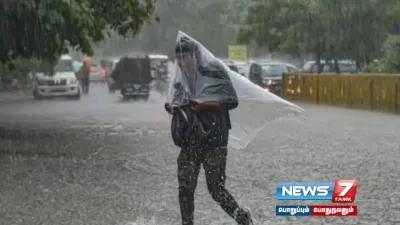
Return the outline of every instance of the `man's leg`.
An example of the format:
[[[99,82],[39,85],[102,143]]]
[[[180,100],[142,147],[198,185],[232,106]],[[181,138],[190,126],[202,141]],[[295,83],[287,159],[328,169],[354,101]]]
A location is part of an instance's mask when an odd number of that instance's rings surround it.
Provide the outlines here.
[[[88,93],[89,92],[90,80],[91,79],[87,78],[86,83],[86,92]]]
[[[208,189],[212,197],[229,215],[233,217],[235,210],[239,207],[232,195],[226,190],[225,185],[226,173],[225,175],[227,156],[227,147],[219,147],[221,148],[210,149],[206,149],[203,161],[203,165],[205,172],[207,184]]]
[[[88,78],[85,77],[83,80],[84,88],[84,92],[87,93],[89,92],[88,88],[89,82]]]
[[[81,89],[84,94],[85,91],[84,86],[84,82],[83,78],[80,78],[79,81],[81,88]]]
[[[87,93],[86,83],[86,79],[84,78],[82,78],[82,89],[83,93]]]
[[[226,190],[225,185],[226,174],[225,172],[226,168],[227,156],[227,146],[217,148],[204,150],[205,152],[203,162],[203,166],[205,171],[208,189],[212,197],[222,208],[226,212],[233,218],[237,221],[239,225],[246,225],[253,224],[249,213],[239,207],[236,201],[232,195]]]
[[[181,149],[177,162],[178,162],[178,172],[179,194],[179,201],[181,213],[182,221],[182,225],[193,225],[194,221],[194,195],[197,184],[201,161],[197,151],[195,150]]]

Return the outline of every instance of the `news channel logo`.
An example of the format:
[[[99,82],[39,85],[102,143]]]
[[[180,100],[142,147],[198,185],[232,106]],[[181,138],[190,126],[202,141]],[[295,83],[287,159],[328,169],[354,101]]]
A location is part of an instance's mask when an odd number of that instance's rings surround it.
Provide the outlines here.
[[[351,179],[353,180],[337,180],[334,182],[281,182],[278,186],[276,192],[276,199],[279,200],[330,200],[334,203],[353,203],[355,200],[358,184],[358,180]]]
[[[283,206],[278,205],[276,208],[276,216],[357,216],[358,212],[358,207],[355,205],[281,205]]]
[[[334,203],[353,203],[355,200],[358,184],[358,180],[354,179],[345,180],[341,179],[334,182],[283,182],[279,183],[276,192],[276,200],[328,200]],[[356,216],[358,212],[358,209],[356,205],[310,205],[306,206],[302,205],[276,205],[276,215],[279,216]]]

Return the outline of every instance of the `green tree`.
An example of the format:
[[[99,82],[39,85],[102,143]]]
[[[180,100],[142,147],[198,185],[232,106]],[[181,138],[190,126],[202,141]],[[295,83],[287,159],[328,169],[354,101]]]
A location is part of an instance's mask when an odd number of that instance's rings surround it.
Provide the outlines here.
[[[368,62],[377,57],[381,56],[381,47],[390,32],[399,31],[398,26],[392,24],[399,20],[400,2],[396,0],[381,1],[373,0],[280,0],[260,1],[254,0],[248,10],[248,15],[246,21],[246,27],[238,34],[238,38],[246,42],[254,39],[259,46],[268,46],[270,51],[283,51],[298,57],[303,53],[311,53],[319,63],[321,59],[334,60],[338,71],[337,63],[339,59],[352,59],[360,65]]]
[[[155,7],[154,0],[106,0],[102,1],[90,0],[4,0],[0,2],[0,18],[1,22],[0,29],[2,36],[0,43],[0,60],[4,63],[8,63],[19,57],[24,59],[35,58],[41,60],[55,60],[57,57],[66,52],[68,47],[80,50],[89,55],[93,54],[93,44],[104,39],[106,34],[104,30],[111,30],[115,31],[122,36],[137,34],[145,21],[150,19]]]
[[[187,33],[200,41],[210,49],[214,53],[219,56],[223,56],[227,55],[228,49],[228,45],[235,42],[235,29],[233,25],[230,21],[232,17],[227,18],[229,13],[236,13],[236,11],[232,11],[230,5],[233,0],[206,0],[202,1],[188,0],[167,0],[163,1],[157,1],[155,12],[160,18],[160,23],[156,23],[146,24],[143,28],[142,32],[134,38],[127,39],[124,44],[125,49],[120,51],[121,54],[125,54],[129,51],[158,52],[169,54],[173,54],[173,43],[175,43],[177,32],[181,30]],[[113,47],[119,45],[120,41],[116,39],[111,39],[107,45],[107,52],[120,52]]]

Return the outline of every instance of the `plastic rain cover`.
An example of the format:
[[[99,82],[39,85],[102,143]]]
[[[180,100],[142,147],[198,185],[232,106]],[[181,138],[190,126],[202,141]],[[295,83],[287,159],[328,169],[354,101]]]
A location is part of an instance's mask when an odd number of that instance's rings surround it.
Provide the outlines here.
[[[254,84],[243,76],[229,69],[222,61],[217,58],[200,43],[183,32],[179,31],[177,37],[177,42],[175,52],[177,53],[167,98],[169,103],[175,106],[182,107],[190,104],[190,100],[195,99],[204,102],[213,102],[217,101],[229,105],[234,105],[238,103],[237,107],[229,111],[232,128],[229,133],[229,145],[234,148],[239,149],[245,148],[257,135],[259,131],[266,127],[269,122],[287,115],[301,115],[305,110],[265,90],[259,86]],[[179,111],[184,114],[184,110]]]

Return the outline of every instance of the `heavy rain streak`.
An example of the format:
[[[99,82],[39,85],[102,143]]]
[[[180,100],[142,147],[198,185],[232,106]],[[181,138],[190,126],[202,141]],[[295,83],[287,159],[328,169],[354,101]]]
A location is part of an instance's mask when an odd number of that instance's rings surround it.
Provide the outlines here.
[[[400,171],[400,118],[393,113],[400,113],[400,2],[396,0],[207,0],[200,1],[188,0],[1,0],[0,8],[0,166],[0,225],[209,225],[216,224],[263,225],[326,224],[333,225],[352,224],[369,225],[400,224],[398,175]],[[357,179],[359,184],[354,203],[334,203],[330,200],[276,200],[276,193],[279,182],[334,182],[339,179]],[[284,209],[311,208],[314,204],[358,209],[358,216],[319,217],[287,217],[277,216]]]

